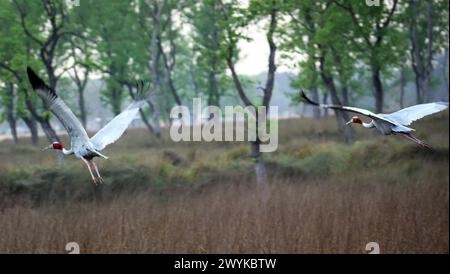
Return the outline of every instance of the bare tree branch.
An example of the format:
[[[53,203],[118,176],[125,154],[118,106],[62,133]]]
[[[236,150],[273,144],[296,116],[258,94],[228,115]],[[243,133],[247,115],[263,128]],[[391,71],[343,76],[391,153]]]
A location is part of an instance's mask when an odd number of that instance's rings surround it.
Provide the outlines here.
[[[42,47],[44,46],[44,42],[43,42],[33,35],[26,25],[26,23],[25,19],[27,15],[26,12],[25,12],[17,1],[18,0],[13,0],[13,2],[17,8],[18,12],[19,11],[21,23],[23,29],[26,35],[31,39]]]

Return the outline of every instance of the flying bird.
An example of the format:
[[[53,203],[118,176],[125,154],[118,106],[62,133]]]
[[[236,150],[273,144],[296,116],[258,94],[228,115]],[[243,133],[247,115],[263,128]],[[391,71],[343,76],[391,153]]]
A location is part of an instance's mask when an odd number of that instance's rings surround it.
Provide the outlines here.
[[[42,99],[51,112],[58,118],[66,130],[70,138],[71,147],[67,150],[60,142],[54,142],[42,150],[50,149],[61,150],[64,155],[74,155],[85,163],[95,184],[104,182],[99,172],[97,165],[92,159],[96,157],[109,158],[100,152],[108,145],[119,139],[128,127],[131,122],[135,119],[140,108],[144,106],[146,102],[143,82],[137,82],[137,95],[130,105],[101,129],[90,139],[87,133],[80,122],[71,110],[57,94],[29,67],[27,67],[27,73],[29,81],[33,89]],[[96,176],[94,176],[92,169],[96,170]]]
[[[444,110],[448,108],[448,103],[444,102],[438,102],[422,104],[411,106],[389,114],[376,114],[368,110],[354,107],[325,104],[320,104],[309,99],[302,90],[300,94],[306,103],[322,108],[340,110],[360,114],[373,120],[368,123],[363,122],[360,117],[354,116],[346,123],[347,125],[354,124],[359,124],[366,128],[374,128],[384,135],[399,135],[413,142],[422,147],[431,148],[429,145],[420,140],[415,136],[412,133],[414,129],[409,127],[413,122],[427,116]]]

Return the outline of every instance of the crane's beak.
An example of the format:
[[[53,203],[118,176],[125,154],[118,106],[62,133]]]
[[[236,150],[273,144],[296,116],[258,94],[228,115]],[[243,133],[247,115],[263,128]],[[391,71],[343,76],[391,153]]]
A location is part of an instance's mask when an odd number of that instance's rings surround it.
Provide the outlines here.
[[[48,146],[43,148],[41,151],[44,151],[52,148],[52,144]]]
[[[351,124],[352,124],[352,120],[348,121],[346,124],[347,126]]]

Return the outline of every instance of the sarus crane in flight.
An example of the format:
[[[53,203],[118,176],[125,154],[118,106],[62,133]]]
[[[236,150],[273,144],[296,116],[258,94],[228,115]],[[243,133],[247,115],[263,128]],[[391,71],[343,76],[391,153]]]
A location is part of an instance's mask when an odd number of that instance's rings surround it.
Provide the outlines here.
[[[135,119],[140,108],[144,106],[146,102],[143,82],[137,83],[137,95],[133,101],[127,108],[108,123],[91,138],[89,138],[86,131],[83,127],[81,123],[67,105],[57,95],[54,90],[49,87],[32,69],[27,67],[27,75],[32,87],[35,91],[42,99],[49,109],[60,121],[66,130],[70,138],[71,147],[68,149],[64,148],[62,144],[58,142],[54,142],[43,150],[50,149],[61,150],[64,155],[74,155],[85,163],[95,184],[104,182],[99,172],[96,163],[92,161],[94,157],[109,158],[99,152],[108,145],[119,139],[128,127],[131,122]],[[94,176],[92,169],[94,169],[97,176]]]
[[[373,120],[368,123],[363,122],[360,117],[354,116],[345,124],[349,125],[353,123],[362,125],[365,128],[376,128],[382,135],[398,135],[404,137],[422,147],[431,148],[429,145],[420,140],[411,133],[416,130],[409,127],[413,122],[427,116],[444,110],[448,108],[448,103],[444,102],[439,102],[420,104],[408,107],[392,113],[390,114],[376,114],[368,110],[354,107],[336,105],[326,104],[320,104],[309,99],[305,94],[303,90],[301,90],[301,98],[307,103],[321,108],[339,110],[360,114]]]

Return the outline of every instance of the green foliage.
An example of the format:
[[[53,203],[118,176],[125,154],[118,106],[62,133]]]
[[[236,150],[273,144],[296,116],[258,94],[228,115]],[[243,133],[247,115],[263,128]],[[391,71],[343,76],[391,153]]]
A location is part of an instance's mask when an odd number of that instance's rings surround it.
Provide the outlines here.
[[[263,0],[239,1],[235,0],[221,1],[161,0],[157,1],[85,0],[78,7],[68,8],[63,0],[47,1],[0,1],[0,89],[9,84],[14,84],[14,114],[19,117],[29,117],[30,113],[25,104],[25,99],[47,119],[51,116],[33,92],[26,93],[30,88],[26,80],[25,68],[30,65],[44,77],[48,77],[48,68],[43,63],[42,44],[54,35],[46,8],[53,6],[57,7],[55,21],[57,25],[65,21],[58,33],[59,40],[54,49],[54,58],[51,63],[58,77],[58,88],[69,89],[63,78],[73,74],[73,69],[89,72],[89,76],[101,77],[104,83],[101,100],[117,114],[129,97],[128,89],[137,80],[153,81],[150,66],[152,56],[151,41],[154,22],[152,16],[156,3],[162,4],[158,41],[169,59],[173,59],[171,75],[176,89],[184,104],[195,96],[205,96],[210,104],[239,103],[228,67],[226,58],[231,50],[233,64],[239,63],[239,42],[251,40],[247,29],[256,26],[259,30],[268,31],[268,20],[273,4],[277,9],[279,20],[274,36],[277,48],[277,65],[288,59],[297,60],[298,75],[292,82],[292,87],[327,92],[320,74],[319,57],[326,58],[324,70],[332,76],[340,96],[347,89],[349,102],[365,96],[370,97],[373,89],[372,72],[379,69],[381,73],[382,83],[393,98],[398,98],[399,72],[402,67],[406,71],[407,80],[412,81],[410,65],[411,57],[407,50],[411,47],[409,34],[411,25],[417,26],[422,56],[426,55],[427,47],[426,1],[418,0],[419,16],[413,16],[411,2],[400,2],[387,25],[391,6],[386,1],[380,6],[367,6],[365,1],[332,1],[294,0],[273,1]],[[437,56],[448,48],[448,1],[433,1],[432,10],[434,26],[432,30],[433,38],[432,53]],[[175,102],[167,81],[168,74],[161,57],[158,66],[161,94],[158,100],[163,118],[167,118],[168,112]],[[246,94],[256,106],[261,100],[262,92],[258,90]],[[0,102],[3,110],[11,100],[4,92],[0,92]],[[245,88],[254,85],[245,79],[245,75],[238,75]],[[27,35],[24,26],[34,36]],[[20,15],[25,14],[23,25]],[[143,113],[148,113],[153,110],[147,109]],[[434,84],[440,79],[433,79]]]
[[[219,105],[220,100],[231,87],[231,78],[226,74],[227,66],[224,53],[221,47],[225,40],[225,29],[223,26],[224,22],[221,19],[222,15],[220,5],[218,1],[207,0],[194,5],[190,11],[185,14],[191,23],[194,29],[193,38],[193,42],[195,73],[195,81],[197,82],[199,91],[207,97],[210,104]]]

